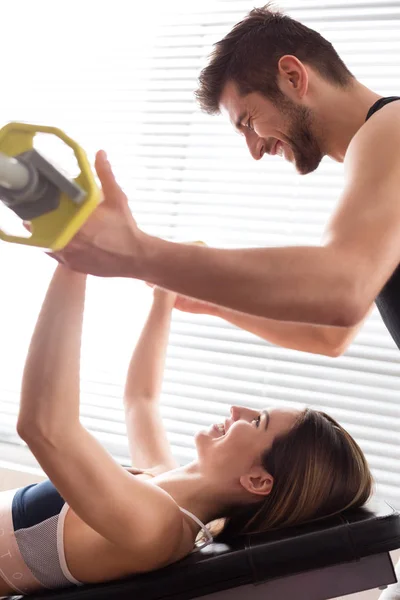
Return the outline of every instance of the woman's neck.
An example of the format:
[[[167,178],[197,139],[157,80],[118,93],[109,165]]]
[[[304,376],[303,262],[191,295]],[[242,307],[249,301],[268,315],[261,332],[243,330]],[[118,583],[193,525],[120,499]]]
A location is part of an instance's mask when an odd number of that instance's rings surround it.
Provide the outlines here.
[[[196,462],[188,465],[169,471],[157,476],[148,482],[159,487],[168,493],[176,502],[180,507],[185,509],[197,516],[204,524],[220,517],[227,516],[228,508],[232,503],[232,494],[228,494],[225,486],[208,481],[200,471]]]

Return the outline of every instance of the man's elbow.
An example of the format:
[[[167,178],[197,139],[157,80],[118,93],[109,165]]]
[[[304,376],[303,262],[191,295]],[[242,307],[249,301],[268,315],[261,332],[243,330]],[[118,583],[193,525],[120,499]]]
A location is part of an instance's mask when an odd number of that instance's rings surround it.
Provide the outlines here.
[[[331,358],[338,358],[344,354],[351,344],[359,329],[360,324],[354,327],[329,327],[321,329],[322,335],[319,340],[322,350],[320,353]]]
[[[325,348],[323,354],[331,358],[337,358],[343,355],[345,352],[349,344],[342,344],[344,345],[336,346],[329,346]]]
[[[335,338],[340,337],[336,334],[334,335],[322,333],[324,334],[315,342],[311,348],[307,348],[306,351],[323,356],[331,358],[337,358],[343,355],[350,344],[351,339],[339,340],[339,341]],[[339,330],[340,328],[336,328]]]

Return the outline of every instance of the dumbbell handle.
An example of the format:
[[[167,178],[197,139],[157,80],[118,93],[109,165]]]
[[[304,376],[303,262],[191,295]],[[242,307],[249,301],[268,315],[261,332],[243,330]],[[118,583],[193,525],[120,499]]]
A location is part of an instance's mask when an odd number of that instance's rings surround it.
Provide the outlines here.
[[[28,167],[14,158],[8,156],[0,152],[0,186],[11,191],[16,191],[24,189],[28,184],[30,180],[30,175]]]

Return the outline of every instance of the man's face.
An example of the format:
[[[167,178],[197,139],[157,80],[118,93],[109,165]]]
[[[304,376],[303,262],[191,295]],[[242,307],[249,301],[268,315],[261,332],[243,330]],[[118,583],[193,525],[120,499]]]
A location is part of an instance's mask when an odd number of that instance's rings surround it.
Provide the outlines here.
[[[253,92],[245,96],[240,96],[236,86],[233,82],[229,82],[225,85],[220,102],[221,111],[226,111],[232,124],[245,138],[250,153],[255,160],[261,159],[265,154],[278,155],[293,163],[300,174],[306,174],[315,170],[324,156],[312,129],[313,120],[311,111],[306,107],[296,104],[286,96],[282,96],[282,101],[278,107],[260,93]]]

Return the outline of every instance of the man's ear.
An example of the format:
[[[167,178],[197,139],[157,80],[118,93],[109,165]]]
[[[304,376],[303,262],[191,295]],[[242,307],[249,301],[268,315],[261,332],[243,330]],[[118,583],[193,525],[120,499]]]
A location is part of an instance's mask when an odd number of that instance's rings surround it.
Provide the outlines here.
[[[308,72],[304,64],[294,56],[290,55],[283,55],[278,62],[278,84],[282,92],[293,101],[301,99],[307,93],[308,87]]]
[[[240,483],[245,490],[254,495],[259,496],[266,496],[271,493],[274,481],[272,476],[261,466],[254,466],[247,474],[240,476]]]

